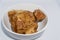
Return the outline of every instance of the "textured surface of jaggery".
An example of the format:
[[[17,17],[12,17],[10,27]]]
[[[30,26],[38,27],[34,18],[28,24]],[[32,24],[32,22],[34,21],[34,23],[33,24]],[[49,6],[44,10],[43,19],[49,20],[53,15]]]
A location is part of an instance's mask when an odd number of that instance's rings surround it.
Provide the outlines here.
[[[33,12],[33,13],[37,21],[42,21],[46,16],[45,15],[41,10],[37,9]]]
[[[36,21],[35,23],[35,17],[34,17],[32,12],[28,11],[16,10],[18,11],[9,11],[8,14],[11,25],[14,32],[24,34],[28,34],[37,32],[37,29],[38,25]]]

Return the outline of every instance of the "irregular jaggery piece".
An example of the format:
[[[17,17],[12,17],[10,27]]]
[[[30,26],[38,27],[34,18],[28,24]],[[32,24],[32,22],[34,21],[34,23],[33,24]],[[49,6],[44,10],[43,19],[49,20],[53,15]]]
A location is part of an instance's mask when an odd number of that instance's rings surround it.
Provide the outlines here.
[[[11,10],[8,14],[9,18],[12,28],[13,31],[17,33],[24,34],[28,34],[37,32],[37,29],[38,25],[36,21],[35,23],[35,17],[34,17],[32,12],[24,10],[20,10],[22,11],[18,10],[20,11],[16,10],[14,11],[11,12]]]
[[[33,12],[33,13],[37,21],[42,21],[46,16],[45,15],[41,10],[37,9]]]

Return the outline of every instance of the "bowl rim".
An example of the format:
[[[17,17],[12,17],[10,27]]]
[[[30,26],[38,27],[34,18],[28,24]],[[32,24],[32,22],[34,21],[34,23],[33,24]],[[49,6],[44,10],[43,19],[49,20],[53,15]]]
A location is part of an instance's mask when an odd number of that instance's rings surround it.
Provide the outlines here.
[[[40,33],[46,29],[47,27],[47,22],[45,26],[46,27],[44,27],[39,31],[35,33],[29,34],[22,34],[16,33],[12,31],[9,30],[4,23],[3,19],[4,17],[4,16],[3,14],[2,21],[3,27],[6,28],[4,29],[10,33],[12,33],[16,35],[28,36],[34,35]],[[47,21],[48,23],[48,18],[46,13],[48,12],[44,9],[44,8],[39,5],[31,3],[27,3],[30,4],[32,4],[40,7],[38,8],[41,9],[42,12],[46,15]],[[19,3],[22,4],[28,4],[26,3]]]

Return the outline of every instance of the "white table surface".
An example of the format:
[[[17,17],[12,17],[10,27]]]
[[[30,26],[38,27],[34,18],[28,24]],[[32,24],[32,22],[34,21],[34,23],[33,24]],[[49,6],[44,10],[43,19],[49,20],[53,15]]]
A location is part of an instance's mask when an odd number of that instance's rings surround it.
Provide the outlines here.
[[[2,27],[1,24],[1,19],[4,13],[3,12],[6,8],[15,4],[20,3],[32,3],[40,5],[46,9],[48,13],[47,12],[48,18],[48,20],[47,29],[41,37],[35,40],[60,40],[60,5],[59,7],[58,2],[55,1],[57,0],[17,0],[19,1],[15,0],[0,0],[0,40],[14,40],[6,36],[3,32],[1,28]]]

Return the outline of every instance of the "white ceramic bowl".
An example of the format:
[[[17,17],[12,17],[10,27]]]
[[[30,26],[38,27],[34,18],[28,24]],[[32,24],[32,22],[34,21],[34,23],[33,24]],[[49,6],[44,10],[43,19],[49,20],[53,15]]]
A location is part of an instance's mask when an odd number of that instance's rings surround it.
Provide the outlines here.
[[[11,24],[9,22],[8,15],[7,15],[9,10],[16,9],[22,9],[32,11],[39,8],[42,12],[44,12],[45,15],[47,13],[45,9],[40,6],[33,4],[27,3],[29,4],[25,3],[21,3],[23,4],[17,4],[13,6],[8,7],[4,12],[5,13],[2,19],[2,26],[3,24],[2,28],[5,34],[10,37],[16,39],[17,39],[21,40],[19,39],[24,40],[30,40],[38,38],[42,35],[44,31],[47,27],[46,24],[47,24],[47,20],[48,20],[46,15],[46,17],[43,21],[38,23],[38,32],[31,34],[20,34],[16,33],[11,30]]]

